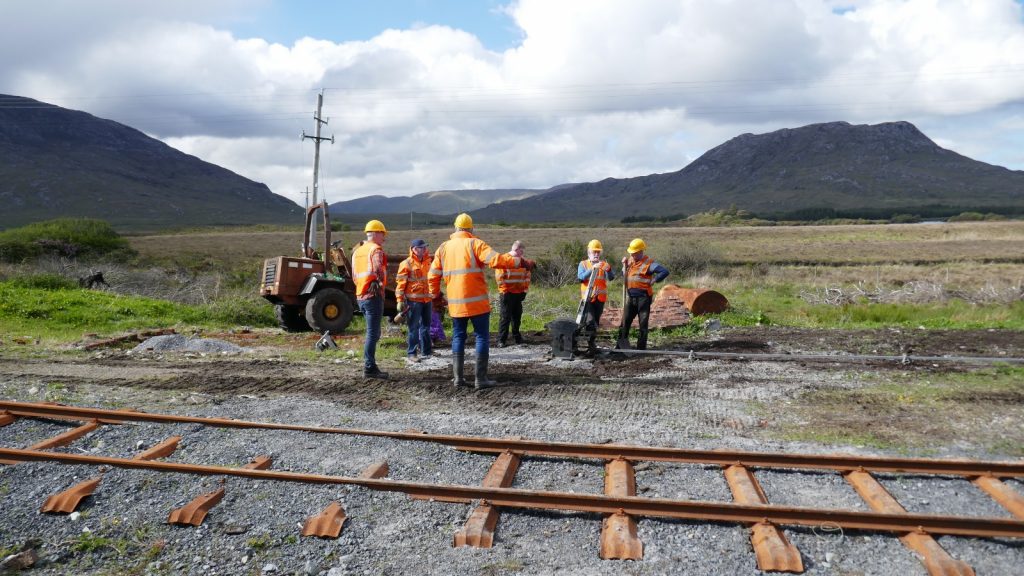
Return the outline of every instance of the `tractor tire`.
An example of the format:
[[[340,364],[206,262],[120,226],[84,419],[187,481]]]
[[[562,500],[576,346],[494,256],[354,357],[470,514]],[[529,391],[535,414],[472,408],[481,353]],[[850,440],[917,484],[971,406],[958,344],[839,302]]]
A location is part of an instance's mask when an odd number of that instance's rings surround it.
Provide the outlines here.
[[[350,298],[341,290],[334,288],[324,288],[315,293],[307,302],[305,312],[305,318],[314,331],[321,332],[327,331],[338,333],[344,331],[351,322],[354,312]]]
[[[299,332],[310,331],[311,328],[305,317],[301,306],[295,306],[282,304],[278,304],[274,306],[276,318],[280,327],[287,332]]]

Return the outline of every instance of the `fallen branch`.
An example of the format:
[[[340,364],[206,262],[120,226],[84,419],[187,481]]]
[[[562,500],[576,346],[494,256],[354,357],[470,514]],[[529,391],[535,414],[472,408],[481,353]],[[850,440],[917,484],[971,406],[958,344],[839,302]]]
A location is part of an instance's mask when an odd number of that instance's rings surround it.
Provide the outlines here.
[[[89,343],[82,346],[82,350],[89,350],[104,347],[108,347],[131,341],[142,341],[151,337],[163,335],[175,334],[175,329],[160,329],[156,330],[141,331],[99,341]]]

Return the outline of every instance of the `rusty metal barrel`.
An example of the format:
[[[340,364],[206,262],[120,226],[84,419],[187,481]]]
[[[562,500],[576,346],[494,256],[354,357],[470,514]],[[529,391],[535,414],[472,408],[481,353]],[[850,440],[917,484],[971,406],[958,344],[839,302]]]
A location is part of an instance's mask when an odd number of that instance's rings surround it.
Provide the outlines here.
[[[660,289],[657,299],[666,298],[674,298],[681,299],[692,316],[720,313],[727,309],[729,305],[727,298],[717,291],[706,289],[692,289],[682,288],[673,284],[669,284]]]

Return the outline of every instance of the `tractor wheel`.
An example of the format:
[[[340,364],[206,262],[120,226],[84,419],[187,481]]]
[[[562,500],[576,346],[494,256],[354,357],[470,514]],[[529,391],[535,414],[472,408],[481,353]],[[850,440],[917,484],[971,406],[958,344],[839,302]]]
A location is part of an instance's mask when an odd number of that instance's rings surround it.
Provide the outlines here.
[[[316,331],[321,332],[328,331],[336,333],[344,331],[351,321],[353,316],[353,309],[350,298],[338,288],[324,288],[314,294],[306,304],[305,317],[311,327]]]
[[[274,305],[275,315],[281,328],[287,332],[299,332],[308,331],[311,329],[303,314],[302,307],[282,304]]]

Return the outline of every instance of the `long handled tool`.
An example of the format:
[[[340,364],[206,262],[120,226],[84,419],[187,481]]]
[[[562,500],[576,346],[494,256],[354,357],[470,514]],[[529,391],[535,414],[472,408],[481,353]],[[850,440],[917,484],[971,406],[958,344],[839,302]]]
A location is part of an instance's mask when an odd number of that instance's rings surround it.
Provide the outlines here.
[[[597,270],[595,266],[592,270],[585,295],[579,305],[575,320],[576,324],[581,328],[586,315],[586,311],[590,304],[597,275]]]
[[[624,263],[622,270],[622,279],[623,283],[622,294],[622,309],[619,333],[618,339],[616,345],[616,349],[631,349],[628,336],[629,327],[626,323],[627,316],[626,311],[628,302],[627,281],[627,267]]]

